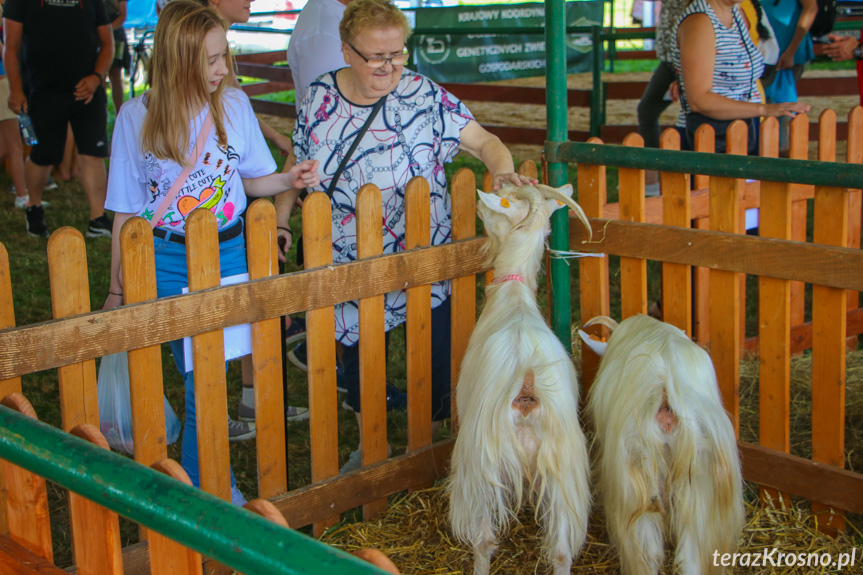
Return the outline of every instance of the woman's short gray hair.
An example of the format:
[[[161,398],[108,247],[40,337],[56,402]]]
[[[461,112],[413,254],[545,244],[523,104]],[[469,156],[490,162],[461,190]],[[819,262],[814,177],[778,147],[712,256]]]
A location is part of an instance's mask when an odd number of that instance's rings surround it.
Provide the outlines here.
[[[404,14],[391,0],[353,0],[347,6],[339,27],[341,41],[348,43],[354,41],[357,36],[365,30],[376,29],[400,28],[404,31],[405,41],[411,35],[411,28]]]

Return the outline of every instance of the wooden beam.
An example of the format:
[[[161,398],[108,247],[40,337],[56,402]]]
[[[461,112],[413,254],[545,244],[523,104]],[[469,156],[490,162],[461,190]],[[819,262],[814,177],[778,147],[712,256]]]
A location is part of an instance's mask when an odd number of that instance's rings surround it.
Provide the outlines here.
[[[290,87],[285,89],[294,89],[294,82],[291,70],[285,66],[276,66],[254,63],[238,62],[237,67],[238,75],[264,79],[289,85]]]
[[[140,348],[231,326],[333,305],[338,303],[485,271],[485,256],[480,252],[486,238],[474,238],[431,248],[423,248],[347,264],[320,268],[237,285],[212,288],[193,293],[55,320],[0,331],[0,380],[83,361],[125,350]]]
[[[14,542],[6,536],[0,536],[0,572],[4,575],[68,575],[68,573],[42,557]]]
[[[702,230],[671,228],[649,224],[598,219],[590,219],[593,227],[593,241],[588,243],[583,226],[571,226],[570,238],[573,249],[587,252],[629,256],[792,280],[858,291],[863,290],[863,254],[860,250],[811,244],[802,245],[796,242]]]
[[[812,322],[807,322],[791,327],[790,333],[790,350],[791,356],[812,348]],[[849,337],[863,334],[863,308],[856,308],[848,311],[846,315],[847,335]],[[759,337],[752,337],[747,339],[744,344],[744,350],[754,353],[758,353],[759,347]]]

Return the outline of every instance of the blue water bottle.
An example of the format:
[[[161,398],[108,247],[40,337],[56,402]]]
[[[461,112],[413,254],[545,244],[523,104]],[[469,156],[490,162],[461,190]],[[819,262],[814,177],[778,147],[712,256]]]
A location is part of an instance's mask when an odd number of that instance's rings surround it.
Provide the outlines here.
[[[38,144],[38,140],[30,118],[28,114],[24,113],[18,115],[18,122],[22,138],[25,144],[29,146],[34,146]]]

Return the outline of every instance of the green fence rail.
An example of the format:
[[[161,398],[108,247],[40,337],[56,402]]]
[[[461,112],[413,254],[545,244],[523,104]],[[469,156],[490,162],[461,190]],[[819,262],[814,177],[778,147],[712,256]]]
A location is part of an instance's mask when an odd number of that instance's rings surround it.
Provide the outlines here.
[[[193,488],[156,471],[0,405],[0,457],[43,477],[247,575],[381,574],[383,571],[342,551],[317,541],[298,532],[281,527],[257,515],[198,489]]]
[[[544,150],[549,162],[574,162],[593,165],[600,165],[683,173],[692,173],[720,177],[745,178],[766,181],[784,182],[855,189],[863,188],[863,165],[833,162],[755,157],[750,156],[628,147],[619,145],[547,141]]]

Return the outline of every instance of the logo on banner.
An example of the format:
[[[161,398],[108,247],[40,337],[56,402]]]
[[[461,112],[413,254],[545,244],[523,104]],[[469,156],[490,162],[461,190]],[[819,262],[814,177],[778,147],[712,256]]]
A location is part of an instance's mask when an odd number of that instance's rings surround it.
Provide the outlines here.
[[[445,61],[450,53],[450,49],[451,39],[450,35],[438,36],[428,36],[422,35],[417,42],[417,47],[420,57],[426,62],[430,64],[439,64]]]

